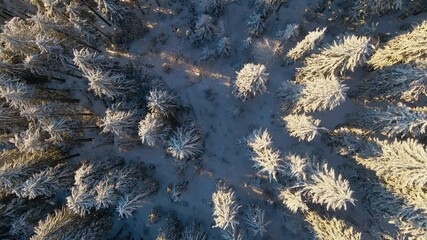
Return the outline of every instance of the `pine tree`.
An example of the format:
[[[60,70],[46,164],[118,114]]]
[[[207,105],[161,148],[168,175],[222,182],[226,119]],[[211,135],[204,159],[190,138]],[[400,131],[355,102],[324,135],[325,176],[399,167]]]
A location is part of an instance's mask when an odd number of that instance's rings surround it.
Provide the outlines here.
[[[346,94],[349,88],[344,84],[341,83],[339,79],[332,75],[325,77],[320,75],[310,81],[304,83],[304,87],[301,92],[300,97],[295,107],[297,111],[314,112],[314,111],[331,110],[335,108],[345,101]]]
[[[160,141],[164,140],[170,130],[169,126],[163,119],[153,114],[150,113],[146,115],[144,119],[139,122],[139,127],[138,134],[143,144],[147,144],[149,146],[154,146]]]
[[[372,16],[379,15],[383,14],[391,10],[397,9],[401,9],[402,7],[402,0],[357,0],[355,2],[352,10],[354,11],[354,17],[363,20],[367,19]]]
[[[282,201],[283,205],[287,207],[291,212],[295,213],[299,211],[303,212],[307,212],[309,209],[303,198],[303,192],[300,190],[284,189],[286,190],[281,190],[280,193],[279,197]]]
[[[15,133],[14,138],[13,138],[9,141],[14,144],[16,148],[23,152],[33,153],[46,151],[49,146],[44,140],[43,133],[40,127],[32,123],[30,123],[28,129],[18,134]]]
[[[266,221],[265,220],[265,212],[258,204],[254,203],[250,204],[249,204],[246,210],[246,214],[245,221],[249,228],[252,232],[254,236],[260,235],[258,236],[262,237],[267,232],[266,227],[270,222]]]
[[[304,114],[291,114],[283,118],[287,130],[291,136],[296,137],[301,141],[312,141],[316,136],[320,134],[320,130],[328,130],[325,128],[319,127],[320,123],[320,120],[315,119],[311,116],[308,116]]]
[[[213,227],[218,228],[225,230],[229,228],[234,229],[239,225],[239,221],[237,219],[237,214],[240,207],[236,202],[235,197],[234,191],[230,188],[222,184],[217,186],[217,190],[213,193],[212,198],[213,203],[214,207],[214,213],[213,213],[215,224]]]
[[[167,152],[171,154],[174,157],[180,160],[189,159],[194,158],[202,154],[203,150],[203,136],[201,130],[193,123],[187,126],[182,126],[173,131],[172,135],[168,141],[168,147]]]
[[[63,164],[60,164],[54,167],[50,167],[46,169],[34,174],[28,179],[19,186],[14,189],[14,193],[18,196],[22,198],[35,199],[36,197],[43,196],[49,197],[64,190],[68,188],[72,185],[72,169],[71,169]]]
[[[92,90],[96,96],[101,97],[105,96],[111,99],[115,99],[120,97],[126,96],[135,91],[135,86],[132,81],[126,78],[124,74],[120,73],[115,73],[111,71],[102,71],[99,69],[92,69],[87,72],[84,72],[84,76],[89,80],[89,90]]]
[[[330,76],[336,74],[343,74],[347,71],[353,71],[358,66],[365,63],[367,61],[367,57],[372,53],[374,47],[370,42],[370,38],[362,36],[362,37],[352,35],[343,37],[340,41],[335,41],[332,45],[328,45],[321,49],[320,53],[313,54],[305,59],[303,68],[297,68],[297,73],[296,78],[298,82],[302,82],[315,81],[319,75]]]
[[[0,103],[0,132],[13,132],[18,131],[23,129],[26,124],[26,120],[20,116],[20,112],[16,110],[6,104],[2,103]]]
[[[96,204],[95,197],[96,193],[93,189],[89,189],[87,185],[77,185],[79,186],[74,186],[71,190],[71,196],[67,197],[67,208],[71,210],[72,212],[81,216],[83,216],[90,213],[93,208],[95,208]]]
[[[318,28],[314,31],[309,32],[304,38],[303,40],[298,43],[295,47],[290,50],[289,51],[286,56],[294,61],[295,61],[301,58],[310,51],[314,49],[319,42],[323,39],[325,32],[327,28],[326,27],[322,29]]]
[[[391,142],[387,141],[376,141],[381,149],[379,153],[370,157],[356,156],[355,157],[358,162],[369,169],[375,171],[376,175],[381,179],[392,189],[396,192],[401,192],[404,198],[409,199],[413,197],[416,198],[414,194],[418,195],[420,197],[427,194],[423,193],[423,189],[427,183],[427,172],[426,161],[427,152],[424,146],[413,139],[408,139],[404,141],[395,140]],[[422,208],[427,210],[427,209],[424,203]],[[417,206],[422,206],[418,204]]]
[[[219,57],[224,58],[229,56],[231,52],[231,42],[230,38],[226,37],[222,37],[217,43],[216,48],[216,55]]]
[[[36,94],[36,88],[23,82],[17,78],[13,78],[4,74],[0,74],[0,97],[4,98],[9,105],[13,107],[18,109],[24,105],[25,105],[30,101],[34,99]]]
[[[298,101],[304,88],[304,86],[299,84],[295,84],[294,82],[290,81],[285,81],[281,84],[283,85],[278,89],[277,94],[280,98],[282,101],[282,110],[284,111],[288,111],[292,110]]]
[[[399,101],[399,100],[407,102],[417,101],[422,96],[427,94],[427,66],[415,66],[409,64],[405,65],[397,65],[376,71],[359,85],[354,94],[357,99],[367,101],[378,100]]]
[[[250,15],[248,20],[247,22],[247,26],[250,33],[254,36],[258,37],[262,34],[265,29],[265,21],[261,14],[257,13],[253,13],[255,14]]]
[[[115,104],[106,110],[106,114],[99,125],[99,126],[103,128],[102,133],[112,133],[118,136],[130,134],[137,130],[137,125],[140,118],[141,112],[135,108],[127,109],[129,110],[123,108],[125,107],[121,104]]]
[[[272,40],[265,38],[256,41],[252,50],[252,53],[255,59],[259,62],[268,65],[278,62],[281,57],[283,53],[283,47],[281,46],[281,42],[277,40]]]
[[[387,110],[379,109],[371,109],[358,113],[352,115],[349,119],[350,124],[354,125],[357,127],[363,127],[374,131],[378,131],[382,134],[388,137],[413,137],[417,138],[422,136],[426,133],[427,125],[427,114],[423,112],[414,111],[402,104],[396,105],[389,105]]]
[[[260,64],[256,64],[248,63],[250,64],[245,64],[243,68],[237,73],[237,78],[234,91],[234,95],[238,98],[246,101],[258,95],[260,95],[267,91],[268,74],[264,65]]]
[[[147,106],[151,113],[155,114],[159,114],[167,117],[175,114],[175,113],[180,107],[178,104],[177,97],[168,91],[164,90],[156,89],[149,91],[147,98],[147,102],[148,100]]]
[[[195,221],[192,221],[191,224],[187,225],[183,233],[182,240],[208,240],[208,235],[203,228],[201,224]]]
[[[285,29],[277,32],[276,35],[277,37],[280,41],[281,42],[280,47],[286,44],[292,39],[298,36],[300,31],[300,27],[299,24],[288,24]]]
[[[144,199],[146,198],[148,194],[144,192],[143,193],[139,193],[136,191],[128,194],[123,195],[119,200],[117,205],[116,210],[119,214],[120,219],[121,218],[128,218],[132,216],[135,211],[139,208],[144,207],[145,203]]]
[[[342,175],[335,176],[335,172],[332,168],[328,170],[327,164],[324,164],[316,173],[311,176],[311,183],[303,189],[307,191],[311,199],[315,203],[319,203],[326,206],[327,210],[331,209],[335,211],[335,210],[342,209],[347,210],[347,204],[348,202],[354,205],[355,199],[352,198],[353,192],[350,188],[349,183],[346,179],[342,179]]]
[[[166,218],[162,225],[159,229],[159,233],[157,237],[156,236],[156,240],[180,240],[181,238],[182,227],[181,223],[175,214],[176,213],[170,212]]]
[[[216,28],[213,22],[213,20],[211,16],[204,14],[202,14],[199,18],[196,23],[194,32],[190,39],[193,44],[197,44],[198,45],[208,41],[213,40],[212,39],[216,33]]]
[[[285,166],[279,150],[272,149],[272,140],[266,128],[263,132],[261,128],[253,131],[245,140],[248,147],[252,150],[252,154],[251,158],[254,163],[252,167],[258,170],[258,173],[266,173],[271,183],[271,179],[277,180],[277,175],[284,175],[286,172]]]
[[[214,16],[220,16],[224,10],[224,0],[200,0],[203,11],[207,13],[207,14],[211,14]]]
[[[345,221],[338,219],[334,217],[330,218],[324,217],[317,213],[313,211],[308,211],[305,217],[305,221],[309,223],[316,238],[324,240],[329,239],[335,239],[358,240],[362,239],[361,233],[357,231],[352,227],[347,225]]]
[[[369,59],[368,64],[372,65],[376,69],[381,69],[385,67],[394,65],[400,63],[410,63],[423,58],[427,58],[427,46],[424,44],[427,40],[427,21],[424,21],[416,27],[410,32],[400,35],[389,41],[388,41],[384,47],[376,51],[374,55]]]

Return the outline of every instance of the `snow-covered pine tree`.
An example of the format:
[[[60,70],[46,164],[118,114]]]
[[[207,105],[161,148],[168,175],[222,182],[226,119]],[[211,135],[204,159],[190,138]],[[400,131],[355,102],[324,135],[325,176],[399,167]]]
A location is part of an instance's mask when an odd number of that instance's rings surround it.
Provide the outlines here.
[[[409,137],[420,138],[426,133],[427,127],[427,113],[415,111],[402,104],[398,104],[396,105],[389,105],[387,110],[381,109],[370,109],[357,113],[351,115],[348,120],[351,125],[355,125],[356,127],[365,128],[375,132],[379,132],[388,137]]]
[[[216,49],[216,55],[221,58],[225,58],[229,56],[231,52],[231,41],[229,37],[223,37],[217,42]]]
[[[136,210],[144,206],[145,204],[145,198],[149,195],[145,192],[143,192],[139,193],[138,191],[134,191],[134,192],[129,193],[122,196],[120,198],[117,205],[116,210],[118,213],[120,218],[127,218],[131,217]]]
[[[287,44],[288,42],[289,41],[297,37],[299,37],[298,36],[300,32],[300,28],[299,24],[293,23],[295,24],[288,24],[284,30],[281,30],[276,33],[276,37],[280,40],[280,47]]]
[[[251,160],[255,162],[252,167],[258,170],[258,173],[266,173],[271,183],[271,179],[277,180],[277,176],[286,174],[286,169],[283,160],[280,155],[280,151],[272,148],[272,140],[267,130],[263,130],[261,129],[255,129],[248,137],[244,139],[247,145],[252,152]]]
[[[427,169],[426,165],[427,153],[425,146],[413,139],[408,139],[404,141],[395,140],[390,142],[388,141],[376,141],[380,148],[380,152],[370,157],[365,157],[358,155],[355,156],[356,161],[369,169],[374,171],[377,176],[386,184],[387,188],[403,198],[409,203],[427,212],[427,207],[421,199],[427,198],[427,193],[423,190],[427,182]]]
[[[251,35],[258,37],[262,34],[265,29],[265,20],[262,16],[262,15],[258,13],[253,13],[255,14],[250,15],[248,20],[247,22],[247,26],[249,31]]]
[[[363,20],[367,19],[372,16],[379,15],[383,14],[391,10],[395,10],[403,8],[402,7],[402,0],[356,0],[352,9],[354,16],[352,17]]]
[[[310,224],[312,231],[314,235],[317,239],[334,239],[357,240],[361,240],[362,238],[361,232],[357,231],[351,226],[350,226],[344,221],[340,219],[333,217],[332,218],[328,217],[322,216],[318,213],[313,211],[308,211],[305,215],[304,220]]]
[[[84,75],[89,81],[89,90],[92,90],[96,96],[101,97],[105,96],[111,99],[114,99],[120,97],[127,96],[131,93],[135,91],[135,84],[131,80],[127,79],[123,73],[117,73],[110,71],[112,70],[104,71],[97,69],[91,69],[85,73],[84,71]]]
[[[221,15],[224,10],[224,0],[200,0],[201,6],[204,12],[208,14],[210,14],[217,17]]]
[[[373,72],[368,78],[361,82],[353,94],[356,99],[366,101],[378,100],[399,101],[411,102],[416,101],[422,96],[427,96],[427,66],[416,66],[409,64],[405,64],[403,65],[398,65],[386,68]]]
[[[416,27],[410,32],[399,35],[386,43],[386,45],[382,48],[377,50],[373,56],[369,59],[368,64],[372,65],[376,69],[381,69],[385,67],[394,65],[400,63],[409,63],[414,62],[420,59],[427,57],[427,45],[425,44],[427,40],[427,21],[424,21]]]
[[[149,91],[147,98],[147,106],[151,113],[156,114],[167,117],[173,115],[180,107],[178,103],[177,97],[170,92],[166,90],[156,89],[154,89]]]
[[[16,132],[12,139],[10,139],[10,142],[14,144],[16,148],[23,152],[33,153],[46,151],[49,146],[50,145],[45,142],[45,136],[44,138],[43,133],[40,127],[33,123],[29,123],[28,129],[18,134]]]
[[[239,99],[246,101],[258,95],[264,94],[267,90],[268,75],[270,75],[266,72],[266,68],[263,64],[259,64],[247,63],[243,67],[237,74],[235,86],[233,93]]]
[[[95,199],[96,193],[94,189],[89,189],[88,185],[76,185],[78,186],[74,186],[71,190],[71,195],[66,198],[67,199],[67,203],[66,205],[69,210],[76,214],[77,214],[81,216],[87,215],[89,213],[94,209],[96,205],[96,201]]]
[[[323,38],[325,34],[325,32],[327,28],[326,27],[321,29],[317,28],[316,30],[310,32],[306,35],[302,41],[298,42],[296,46],[294,48],[290,49],[286,56],[288,58],[294,61],[295,61],[305,56],[309,51],[313,50],[316,46]]]
[[[25,105],[36,97],[36,90],[34,86],[26,84],[17,78],[11,77],[5,74],[0,74],[0,97],[4,98],[9,105],[17,109],[18,109]]]
[[[141,115],[141,111],[135,108],[125,109],[123,105],[119,103],[120,104],[114,104],[106,110],[106,114],[104,118],[103,117],[98,125],[103,128],[102,133],[112,133],[118,136],[131,134],[137,131],[138,127],[138,123]]]
[[[24,129],[25,125],[27,125],[26,120],[20,116],[20,112],[16,110],[4,103],[0,103],[0,132],[4,132],[3,133],[7,132],[9,133],[18,131]]]
[[[319,127],[320,123],[320,120],[315,119],[311,116],[303,114],[291,114],[282,118],[285,123],[285,127],[290,135],[294,137],[297,137],[299,141],[311,141],[318,135],[319,135],[321,130],[328,130],[325,128]]]
[[[294,107],[298,101],[304,88],[304,86],[302,85],[296,84],[292,81],[287,81],[283,82],[281,87],[278,89],[277,94],[280,99],[281,99],[282,103],[282,107],[281,107],[283,111],[288,111],[293,110]]]
[[[181,239],[182,229],[182,225],[181,223],[174,212],[169,212],[165,220],[159,229],[158,237],[157,235],[156,240],[179,240]]]
[[[85,73],[87,73],[94,70],[95,69],[99,69],[103,71],[114,68],[117,63],[117,61],[113,59],[108,58],[107,56],[103,55],[98,52],[93,52],[86,48],[83,48],[79,50],[73,48],[73,54],[74,56],[73,61],[76,66],[82,71]]]
[[[281,42],[278,40],[273,40],[265,38],[256,41],[252,49],[252,54],[255,59],[260,63],[267,64],[265,65],[270,65],[279,61],[283,54],[283,47],[281,46]]]
[[[57,239],[70,239],[74,240],[81,239],[101,239],[105,237],[112,225],[111,218],[105,215],[93,215],[81,217],[66,208],[62,208],[47,216],[46,219],[40,221],[35,229],[35,234],[29,239],[34,240]]]
[[[150,113],[148,113],[139,123],[139,127],[138,134],[143,144],[147,144],[149,146],[154,146],[160,141],[165,140],[166,137],[170,130],[171,130],[169,125],[160,117],[154,114]]]
[[[41,196],[49,197],[64,190],[69,188],[72,184],[72,178],[73,174],[72,169],[64,164],[60,164],[56,166],[48,168],[32,175],[32,176],[13,190],[15,194],[19,197],[23,198],[34,199]]]
[[[183,232],[182,236],[182,240],[208,240],[208,235],[205,231],[201,224],[198,222],[193,220],[190,224],[186,226]]]
[[[267,232],[266,227],[270,222],[265,220],[265,210],[262,209],[259,204],[255,203],[250,203],[252,204],[249,204],[245,212],[246,214],[245,218],[245,222],[249,227],[253,234],[253,236],[258,236],[263,237],[263,235]]]
[[[254,152],[254,153],[263,151],[268,148],[272,148],[272,139],[267,129],[262,130],[262,128],[260,128],[252,131],[252,132],[248,137],[244,139],[249,148]]]
[[[304,199],[303,198],[303,191],[301,190],[289,189],[285,189],[280,191],[279,197],[282,201],[283,205],[287,208],[292,212],[295,213],[299,211],[304,212],[308,211],[309,209]]]
[[[212,17],[206,14],[201,14],[196,23],[194,32],[191,36],[190,39],[192,43],[198,45],[208,41],[213,40],[212,39],[216,33],[216,28],[213,21]]]
[[[296,104],[295,109],[297,111],[311,112],[318,111],[327,110],[331,110],[338,106],[345,101],[346,95],[349,88],[333,75],[329,75],[325,77],[321,75],[312,78],[312,80],[304,83],[304,87],[300,94],[300,97]]]
[[[212,227],[219,228],[225,230],[229,228],[234,229],[239,225],[239,221],[237,220],[237,216],[240,206],[236,203],[235,194],[233,190],[229,187],[224,184],[219,184],[216,191],[212,194],[212,200],[214,207],[213,218],[214,216],[215,225]]]
[[[296,180],[296,184],[302,184],[307,181],[314,171],[314,167],[311,160],[307,157],[302,157],[298,155],[294,154],[287,154],[284,158],[286,164],[288,168],[287,171],[287,175],[291,176],[292,177]]]
[[[327,210],[331,209],[335,211],[341,209],[347,210],[347,204],[350,203],[354,205],[355,200],[352,196],[353,192],[350,188],[349,182],[345,178],[344,180],[340,174],[336,178],[335,171],[331,168],[329,170],[327,164],[323,164],[321,168],[316,171],[311,177],[310,182],[305,188],[304,186],[304,191],[308,194],[312,202],[321,204],[326,206]]]
[[[171,137],[168,141],[168,147],[167,152],[171,154],[174,157],[180,160],[191,159],[196,157],[203,153],[203,135],[200,129],[193,123],[191,123],[187,126],[181,126],[174,130]]]
[[[344,37],[338,41],[336,41],[332,44],[321,49],[320,53],[313,54],[305,59],[303,67],[297,69],[296,78],[297,82],[302,82],[315,81],[319,75],[329,76],[331,75],[338,74],[342,75],[346,71],[353,71],[358,66],[365,63],[367,61],[367,57],[370,56],[374,48],[370,42],[370,38],[362,36],[349,35]]]

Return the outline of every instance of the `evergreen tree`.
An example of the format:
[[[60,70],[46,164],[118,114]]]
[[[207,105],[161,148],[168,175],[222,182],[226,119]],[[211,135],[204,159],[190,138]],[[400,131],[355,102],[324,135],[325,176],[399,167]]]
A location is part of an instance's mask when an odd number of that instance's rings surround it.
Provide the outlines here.
[[[407,102],[417,101],[422,96],[427,94],[427,66],[415,66],[408,64],[404,65],[398,65],[386,68],[376,71],[360,84],[354,94],[356,98],[365,101],[380,100],[399,101],[399,100]]]
[[[375,69],[381,69],[385,67],[390,66],[401,63],[409,63],[414,62],[420,59],[427,57],[427,46],[424,44],[427,40],[427,21],[424,21],[416,27],[410,32],[400,35],[387,42],[384,47],[376,51],[369,61],[368,64],[372,65]]]
[[[250,204],[249,204],[246,210],[246,214],[245,221],[249,228],[252,232],[254,236],[260,235],[258,236],[262,237],[267,232],[266,227],[270,222],[266,221],[265,220],[265,212],[258,204],[254,203]]]
[[[325,28],[321,29],[318,28],[314,31],[309,32],[304,38],[302,41],[301,41],[293,48],[287,53],[286,57],[295,61],[301,58],[310,51],[314,49],[319,42],[323,39],[326,30],[326,26]]]
[[[338,41],[321,49],[320,53],[313,54],[305,59],[303,68],[297,68],[297,73],[296,78],[298,82],[316,81],[319,75],[330,76],[336,74],[342,75],[347,71],[353,71],[358,66],[365,63],[367,61],[367,57],[372,53],[374,47],[370,42],[370,38],[362,36],[362,37],[352,35],[344,37]]]
[[[160,117],[150,113],[146,115],[144,119],[139,122],[139,127],[138,134],[143,144],[147,144],[149,146],[154,146],[160,141],[164,140],[170,129],[169,125],[161,118]]]
[[[246,101],[258,95],[260,95],[267,91],[268,74],[264,65],[260,64],[256,64],[248,63],[250,64],[245,64],[243,68],[237,73],[237,79],[235,84],[234,95],[238,98]]]
[[[214,227],[220,228],[224,230],[229,228],[234,229],[239,225],[239,221],[237,219],[237,214],[240,207],[236,202],[235,195],[234,191],[230,188],[222,184],[217,186],[217,190],[213,193],[212,198],[213,203],[214,207],[214,212],[213,214],[215,223]]]
[[[291,136],[296,137],[301,141],[312,141],[320,132],[320,130],[328,130],[325,128],[319,127],[320,124],[320,120],[315,119],[311,116],[308,116],[304,114],[291,114],[283,118],[287,130]]]
[[[332,75],[325,77],[320,75],[310,81],[305,82],[298,101],[295,106],[297,111],[302,111],[309,112],[325,110],[331,110],[335,108],[345,101],[346,94],[349,88],[344,84],[336,77]]]
[[[171,154],[174,157],[180,160],[194,158],[202,154],[203,150],[203,136],[201,130],[193,123],[189,124],[191,125],[186,126],[182,126],[173,131],[172,135],[168,141],[168,147],[167,152]]]
[[[216,33],[216,28],[213,22],[213,20],[211,16],[204,14],[202,14],[199,18],[196,23],[194,32],[190,39],[193,44],[197,44],[198,45],[208,41],[213,40],[212,39]]]

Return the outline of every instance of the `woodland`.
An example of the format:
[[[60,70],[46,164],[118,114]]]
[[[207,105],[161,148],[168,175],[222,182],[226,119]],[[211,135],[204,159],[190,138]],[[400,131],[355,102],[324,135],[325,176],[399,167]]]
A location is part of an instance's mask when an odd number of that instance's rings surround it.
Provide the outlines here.
[[[421,240],[427,238],[427,0],[0,0],[0,239],[65,240],[129,239],[136,240],[295,240]]]

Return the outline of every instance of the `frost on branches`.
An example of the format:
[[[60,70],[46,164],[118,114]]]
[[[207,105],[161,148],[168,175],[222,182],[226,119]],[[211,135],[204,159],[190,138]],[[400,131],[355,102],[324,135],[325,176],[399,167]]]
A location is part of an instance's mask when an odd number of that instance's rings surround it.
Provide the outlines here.
[[[396,105],[389,105],[387,110],[379,109],[371,109],[358,113],[352,115],[349,120],[351,125],[355,125],[357,127],[361,127],[369,129],[373,131],[378,131],[382,134],[388,137],[411,137],[420,138],[426,133],[427,125],[427,114],[424,112],[420,112],[409,109],[408,107],[402,104]]]
[[[315,119],[311,116],[308,116],[304,114],[293,114],[283,117],[285,123],[285,127],[291,136],[296,137],[301,141],[312,141],[316,136],[320,134],[320,130],[327,130],[324,128],[319,127],[320,123],[320,120]]]
[[[265,27],[265,20],[261,14],[255,13],[250,16],[248,21],[247,22],[248,29],[250,33],[254,36],[260,36],[263,31],[264,31]]]
[[[258,236],[263,237],[264,234],[267,233],[266,227],[270,222],[265,220],[265,210],[262,209],[259,205],[255,203],[250,203],[252,204],[249,204],[246,210],[246,214],[245,221],[249,228],[252,232],[254,236]]]
[[[280,98],[282,102],[282,110],[285,111],[289,111],[293,110],[294,107],[298,101],[304,88],[304,86],[299,84],[295,84],[294,82],[290,81],[285,81],[281,84],[283,85],[278,89],[277,94]]]
[[[234,92],[233,92],[236,97],[244,101],[246,101],[258,95],[264,94],[267,90],[268,75],[269,75],[266,71],[266,67],[261,64],[256,64],[248,63],[250,64],[245,64],[243,68],[237,73],[237,79],[235,85]]]
[[[272,141],[270,136],[267,130],[262,131],[262,129],[255,129],[250,136],[245,139],[246,143],[253,153],[251,158],[254,163],[253,168],[257,169],[259,174],[266,173],[271,183],[271,179],[277,180],[277,176],[285,174],[286,169],[283,160],[280,155],[280,151],[272,148]]]
[[[305,217],[305,221],[309,223],[312,229],[314,235],[319,239],[334,239],[357,240],[361,240],[361,233],[357,231],[352,227],[347,225],[345,221],[341,220],[334,217],[330,218],[322,216],[314,211],[308,211]]]
[[[332,44],[322,48],[320,53],[313,54],[305,59],[303,68],[297,68],[296,80],[299,82],[315,81],[320,74],[325,76],[338,74],[342,75],[347,71],[353,71],[358,66],[364,64],[372,53],[374,48],[370,41],[369,37],[349,35],[344,37],[340,40],[336,41]]]
[[[215,223],[213,227],[218,228],[225,230],[229,228],[234,229],[239,225],[239,221],[237,220],[237,216],[240,206],[236,203],[234,191],[230,188],[222,184],[217,186],[217,190],[213,193],[212,197],[212,201],[214,206],[214,211],[213,215]]]
[[[204,14],[202,14],[199,18],[196,23],[194,32],[190,39],[192,43],[197,45],[210,41],[214,37],[216,29],[215,25],[214,25],[212,17],[208,15]]]
[[[383,14],[391,10],[395,10],[403,8],[402,7],[402,0],[356,0],[354,4],[354,6],[352,10],[354,11],[354,17],[360,19],[364,20],[372,16],[379,15]]]
[[[180,160],[191,159],[196,157],[202,154],[203,150],[203,135],[200,129],[193,123],[192,123],[187,126],[181,126],[177,128],[177,129],[173,131],[172,135],[168,141],[168,147],[167,152],[171,154],[174,157]]]
[[[323,39],[326,29],[326,27],[322,29],[317,28],[315,31],[310,32],[305,36],[303,40],[298,43],[295,47],[290,50],[289,51],[286,56],[294,61],[295,61],[301,58],[310,51],[314,49],[319,42]]]
[[[167,117],[173,115],[180,107],[177,100],[176,96],[169,92],[169,91],[157,89],[154,89],[149,91],[147,98],[147,106],[151,113],[156,114]]]
[[[388,41],[384,47],[376,51],[367,64],[372,65],[376,69],[381,69],[385,67],[394,65],[400,63],[408,63],[415,62],[420,59],[427,57],[427,47],[426,43],[427,39],[427,21],[423,21],[421,24],[414,28],[411,32],[400,35],[389,41]]]
[[[327,110],[331,110],[335,108],[345,101],[346,95],[349,88],[344,84],[342,84],[338,78],[332,75],[330,75],[325,77],[320,75],[312,79],[312,81],[305,82],[303,90],[301,92],[300,97],[295,107],[296,111],[312,112],[317,111]]]
[[[282,201],[283,205],[287,207],[291,212],[295,213],[299,211],[304,212],[308,211],[309,209],[303,198],[303,192],[300,190],[285,189],[285,190],[280,191],[280,193],[279,197]]]
[[[139,123],[139,127],[138,134],[142,142],[142,144],[146,144],[149,146],[154,146],[159,142],[165,139],[167,135],[170,130],[170,126],[160,117],[154,114],[150,113],[149,113]]]
[[[335,211],[341,209],[347,210],[347,203],[350,203],[354,205],[355,199],[352,198],[353,192],[350,188],[349,183],[346,179],[343,179],[341,175],[335,176],[335,173],[333,169],[329,169],[325,163],[316,173],[311,176],[311,183],[303,190],[307,191],[311,199],[314,203],[318,203],[326,206],[327,210],[331,209]]]
[[[102,133],[112,133],[118,136],[130,134],[137,129],[137,125],[140,118],[141,112],[135,108],[132,108],[128,110],[124,108],[123,104],[115,104],[106,110],[106,116],[100,120],[99,126],[103,128]]]
[[[417,101],[421,97],[427,95],[427,66],[415,66],[407,64],[406,64],[389,67],[376,71],[359,85],[357,90],[355,92],[355,97],[359,100],[369,101],[376,100],[382,100],[397,101],[399,100],[407,102]]]

